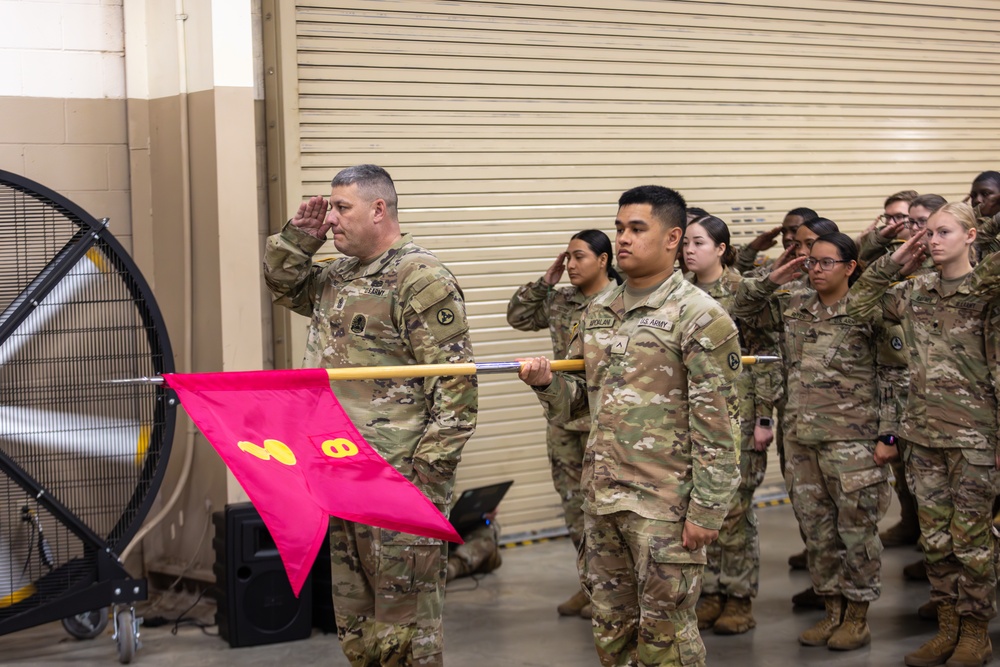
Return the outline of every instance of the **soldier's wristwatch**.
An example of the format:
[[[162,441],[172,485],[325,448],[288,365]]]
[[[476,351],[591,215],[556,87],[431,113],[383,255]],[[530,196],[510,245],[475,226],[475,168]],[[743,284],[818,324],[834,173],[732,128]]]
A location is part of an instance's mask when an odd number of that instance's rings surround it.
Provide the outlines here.
[[[880,435],[877,439],[877,441],[887,445],[887,446],[894,447],[897,445],[898,439],[895,435],[891,434]]]

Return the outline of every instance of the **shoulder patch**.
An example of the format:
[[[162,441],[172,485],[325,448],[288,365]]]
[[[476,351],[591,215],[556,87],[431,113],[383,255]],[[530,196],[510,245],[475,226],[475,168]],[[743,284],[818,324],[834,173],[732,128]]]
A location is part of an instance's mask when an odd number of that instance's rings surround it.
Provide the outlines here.
[[[735,325],[728,316],[721,315],[705,325],[700,324],[706,317],[711,318],[711,313],[706,313],[697,320],[700,328],[695,332],[694,336],[705,350],[713,350],[719,346],[737,335],[737,330]]]
[[[903,342],[899,336],[894,336],[890,342],[892,348],[898,351],[903,348]]]
[[[735,371],[740,368],[741,361],[740,357],[735,352],[731,352],[728,356],[728,363],[731,370]]]

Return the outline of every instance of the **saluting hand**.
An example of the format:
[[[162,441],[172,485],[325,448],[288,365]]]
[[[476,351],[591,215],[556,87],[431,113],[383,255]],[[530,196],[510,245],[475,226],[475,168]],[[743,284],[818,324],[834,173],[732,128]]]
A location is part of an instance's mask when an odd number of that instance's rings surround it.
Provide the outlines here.
[[[292,225],[317,238],[325,240],[326,235],[333,223],[327,222],[328,203],[326,199],[321,196],[315,196],[306,201],[301,203],[296,214],[290,221]]]
[[[561,252],[554,262],[545,273],[543,277],[543,281],[550,286],[557,284],[561,279],[566,267],[566,262],[568,258],[568,252]]]
[[[780,285],[784,284],[800,277],[803,275],[802,265],[807,258],[803,257],[791,259],[795,245],[790,248],[786,250],[776,263],[776,268],[768,275],[768,279],[774,283]]]
[[[877,233],[885,239],[895,239],[906,224],[904,220],[898,220],[890,219],[890,221]]]
[[[908,266],[914,261],[915,257],[922,255],[924,252],[924,245],[921,241],[926,234],[926,229],[922,229],[914,234],[891,255],[891,261],[904,267]]]
[[[750,248],[758,252],[773,248],[776,244],[776,239],[782,232],[782,227],[779,226],[764,232],[759,235],[752,241],[748,244]]]

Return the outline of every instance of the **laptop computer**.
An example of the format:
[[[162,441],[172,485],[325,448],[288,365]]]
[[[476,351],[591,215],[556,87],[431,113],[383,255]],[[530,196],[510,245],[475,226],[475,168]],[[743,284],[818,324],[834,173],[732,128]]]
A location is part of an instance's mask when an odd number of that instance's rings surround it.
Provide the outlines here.
[[[485,516],[495,510],[511,485],[513,484],[513,479],[505,482],[465,490],[461,494],[450,512],[450,521],[460,536],[483,524]]]

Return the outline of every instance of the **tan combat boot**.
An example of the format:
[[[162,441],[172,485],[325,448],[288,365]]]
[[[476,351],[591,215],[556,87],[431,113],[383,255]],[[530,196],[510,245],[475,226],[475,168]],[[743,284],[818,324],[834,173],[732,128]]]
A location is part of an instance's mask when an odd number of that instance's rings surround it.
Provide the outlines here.
[[[755,627],[756,623],[752,613],[752,603],[750,598],[729,597],[721,614],[714,624],[713,629],[716,634],[731,635],[744,633]]]
[[[987,630],[988,622],[963,616],[960,620],[960,627],[958,643],[951,657],[946,663],[946,667],[980,667],[992,659],[992,646]]]
[[[718,618],[721,616],[726,600],[725,596],[718,594],[702,594],[699,599],[696,605],[696,613],[699,630],[704,630],[712,627]]]
[[[825,646],[832,635],[842,622],[844,607],[844,599],[840,594],[824,597],[826,613],[825,617],[812,627],[803,632],[799,637],[800,644],[807,646]]]
[[[580,590],[569,599],[557,606],[558,613],[562,616],[579,616],[582,609],[590,602],[588,597],[584,591]]]
[[[939,629],[937,635],[918,649],[904,656],[904,663],[910,667],[933,667],[944,664],[955,650],[958,640],[959,625],[954,602],[940,603],[937,609]]]
[[[870,629],[867,623],[866,618],[869,602],[864,602],[848,600],[842,624],[833,633],[826,644],[828,648],[834,650],[854,650],[869,644],[871,639]]]

